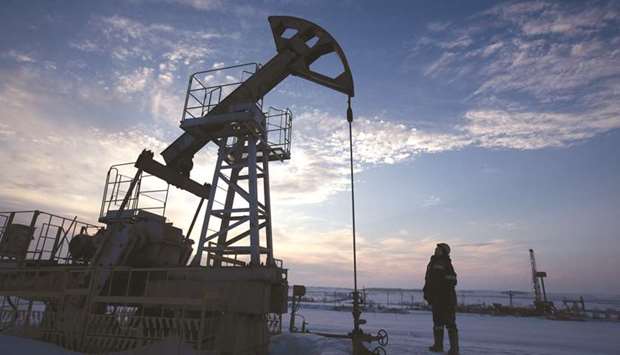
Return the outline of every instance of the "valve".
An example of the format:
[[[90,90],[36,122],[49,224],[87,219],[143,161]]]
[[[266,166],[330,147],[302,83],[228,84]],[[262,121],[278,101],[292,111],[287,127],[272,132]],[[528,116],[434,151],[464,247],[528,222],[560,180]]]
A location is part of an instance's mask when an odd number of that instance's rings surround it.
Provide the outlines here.
[[[377,346],[372,352],[373,355],[386,355],[387,353],[385,349],[381,346]]]
[[[387,331],[384,329],[380,329],[377,333],[377,342],[382,346],[387,346],[389,341],[389,337]]]

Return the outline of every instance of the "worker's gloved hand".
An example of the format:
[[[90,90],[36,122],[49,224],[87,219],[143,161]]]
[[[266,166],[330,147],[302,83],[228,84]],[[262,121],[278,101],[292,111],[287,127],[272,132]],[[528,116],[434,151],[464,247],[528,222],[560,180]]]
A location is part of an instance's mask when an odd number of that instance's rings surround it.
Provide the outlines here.
[[[431,297],[430,298],[430,293],[426,286],[425,286],[423,290],[423,297],[424,299],[429,305],[432,304]]]

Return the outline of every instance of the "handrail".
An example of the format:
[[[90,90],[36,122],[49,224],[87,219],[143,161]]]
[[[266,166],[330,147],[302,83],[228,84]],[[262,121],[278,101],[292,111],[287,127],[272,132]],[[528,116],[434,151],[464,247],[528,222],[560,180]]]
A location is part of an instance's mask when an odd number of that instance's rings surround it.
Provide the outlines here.
[[[261,66],[257,63],[248,63],[215,68],[207,70],[196,72],[190,75],[181,120],[201,118],[208,114],[213,108],[217,107],[224,98],[224,89],[239,87],[245,81],[251,77]],[[253,71],[247,70],[241,70],[239,81],[233,82],[226,82],[215,85],[210,85],[202,81],[200,77],[211,73],[220,72],[233,69],[253,67]],[[262,102],[258,105],[262,108]],[[246,78],[246,74],[250,75]]]
[[[191,77],[193,77],[200,74],[210,73],[211,72],[238,68],[240,67],[253,65],[257,68],[257,70],[260,65],[259,63],[255,62],[250,62],[248,63],[240,64],[223,67],[213,68],[208,70],[196,72],[191,75]]]

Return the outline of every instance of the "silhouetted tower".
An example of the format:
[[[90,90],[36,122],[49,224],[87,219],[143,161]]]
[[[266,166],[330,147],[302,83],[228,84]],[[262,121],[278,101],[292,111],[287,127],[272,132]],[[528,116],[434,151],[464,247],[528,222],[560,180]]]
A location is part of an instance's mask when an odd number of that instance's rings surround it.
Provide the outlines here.
[[[222,266],[269,265],[274,264],[272,235],[269,172],[269,162],[290,160],[291,131],[292,115],[288,109],[282,110],[272,108],[262,109],[262,97],[256,100],[235,98],[256,83],[253,83],[261,68],[254,64],[246,64],[195,73],[191,76],[186,98],[181,127],[192,136],[215,143],[219,149],[208,197],[206,210],[196,254],[193,261],[194,265],[204,264],[203,256],[208,266]],[[237,78],[237,81],[206,85],[215,78]],[[219,108],[227,105],[231,106],[226,111]]]
[[[544,278],[547,277],[547,273],[537,270],[535,257],[533,249],[529,249],[531,263],[532,273],[532,278],[535,298],[534,303],[536,308],[541,310],[546,311],[550,309],[551,304],[552,303],[548,302],[544,283]]]

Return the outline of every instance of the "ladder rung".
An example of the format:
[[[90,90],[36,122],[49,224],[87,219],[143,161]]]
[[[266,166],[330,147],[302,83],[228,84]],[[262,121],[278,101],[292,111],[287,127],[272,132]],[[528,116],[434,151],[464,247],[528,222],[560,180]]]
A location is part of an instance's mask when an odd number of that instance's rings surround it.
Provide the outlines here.
[[[239,175],[238,178],[240,180],[245,180],[249,179],[249,175]],[[260,173],[258,175],[257,173],[257,178],[264,178],[264,174]]]
[[[210,211],[213,213],[235,213],[248,212],[251,210],[248,208],[234,208],[232,209],[220,209]]]

